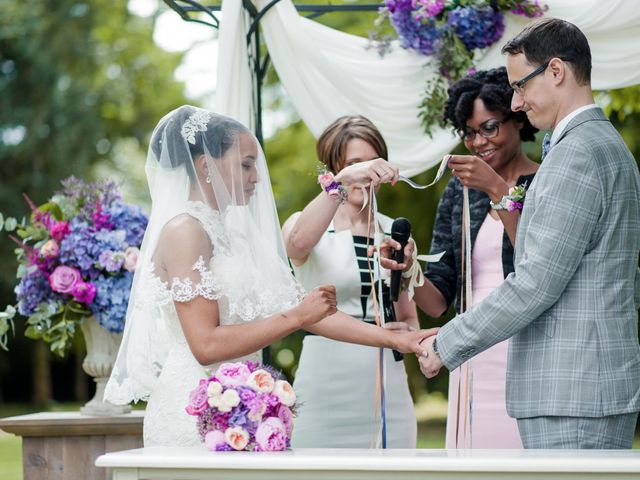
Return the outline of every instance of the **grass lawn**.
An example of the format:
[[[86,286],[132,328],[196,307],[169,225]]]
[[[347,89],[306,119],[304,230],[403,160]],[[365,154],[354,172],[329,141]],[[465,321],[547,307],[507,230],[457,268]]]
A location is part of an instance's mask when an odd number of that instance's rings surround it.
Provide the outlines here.
[[[20,438],[0,431],[0,477],[4,480],[22,480],[22,447]]]

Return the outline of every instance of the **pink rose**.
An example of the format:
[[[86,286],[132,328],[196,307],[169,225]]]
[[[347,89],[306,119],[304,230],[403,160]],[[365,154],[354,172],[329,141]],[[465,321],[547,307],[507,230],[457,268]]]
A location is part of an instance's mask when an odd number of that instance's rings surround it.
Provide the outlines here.
[[[130,272],[134,272],[136,268],[138,259],[139,251],[138,247],[128,247],[124,253],[124,268]]]
[[[60,241],[66,237],[70,232],[69,222],[64,221],[56,222],[50,227],[50,233],[52,237],[56,240]]]
[[[208,406],[208,395],[207,390],[208,384],[208,380],[202,378],[199,383],[198,387],[191,392],[189,398],[189,404],[185,409],[188,414],[196,416],[200,414],[205,411]]]
[[[281,451],[286,449],[287,445],[287,436],[285,426],[279,418],[273,417],[269,417],[258,426],[255,434],[256,446],[256,450],[261,451]]]
[[[231,428],[227,428],[224,434],[225,442],[235,450],[244,450],[249,442],[250,438],[249,433],[244,429],[240,427],[235,427]]]
[[[287,381],[281,380],[277,380],[274,385],[273,393],[277,396],[281,403],[287,406],[291,406],[295,403],[296,399],[296,395],[291,385]]]
[[[332,173],[328,172],[325,173],[321,174],[318,177],[318,183],[320,184],[323,189],[329,186],[336,181]]]
[[[223,386],[237,386],[244,385],[251,372],[245,364],[239,363],[223,363],[216,372],[215,376]]]
[[[289,436],[292,432],[293,426],[293,415],[290,408],[284,405],[281,405],[278,410],[278,417],[282,422],[285,427],[287,433]]]
[[[58,257],[59,253],[59,245],[55,240],[51,239],[42,246],[40,250],[40,254],[45,258],[54,258]]]
[[[267,393],[273,391],[275,385],[275,381],[270,373],[263,369],[259,369],[251,373],[246,382],[247,386],[257,392],[262,393]]]
[[[53,291],[64,294],[71,293],[76,284],[83,281],[82,280],[80,272],[74,268],[66,266],[58,266],[49,277],[49,282]]]
[[[89,282],[78,282],[73,288],[71,293],[76,301],[83,303],[88,305],[92,303],[95,298],[97,291],[95,285]]]
[[[208,432],[205,436],[204,441],[205,445],[208,449],[212,451],[216,451],[218,447],[226,444],[225,437],[224,433],[218,430],[214,430]]]

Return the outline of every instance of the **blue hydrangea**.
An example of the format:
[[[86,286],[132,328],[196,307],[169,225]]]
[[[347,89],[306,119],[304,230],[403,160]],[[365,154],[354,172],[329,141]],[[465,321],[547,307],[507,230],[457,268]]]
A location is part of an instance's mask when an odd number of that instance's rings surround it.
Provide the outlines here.
[[[116,201],[104,211],[111,217],[111,223],[113,223],[116,229],[120,229],[126,231],[126,243],[130,246],[139,246],[142,242],[143,237],[148,223],[148,218],[142,209],[138,206]]]
[[[481,49],[488,47],[500,39],[504,32],[505,27],[503,14],[495,11],[490,7],[459,7],[449,12],[448,17],[448,24],[452,27],[467,49],[471,51],[476,48]]]
[[[59,259],[61,264],[77,267],[85,277],[92,279],[96,278],[99,273],[95,265],[99,263],[100,255],[107,250],[114,251],[122,251],[126,248],[124,231],[120,231],[116,230],[112,231],[104,229],[96,232],[85,222],[74,218],[70,223],[71,233],[65,237],[60,246],[60,250]]]
[[[23,316],[27,317],[33,314],[40,303],[55,295],[52,291],[46,277],[38,270],[34,270],[24,276],[14,290],[18,304],[18,312]]]
[[[389,8],[391,20],[399,36],[401,47],[415,50],[425,55],[431,55],[438,52],[441,48],[444,31],[441,27],[438,27],[433,19],[421,20],[416,17],[410,2],[395,2],[394,8]]]
[[[125,272],[116,276],[109,276],[101,275],[93,281],[97,289],[96,297],[90,307],[93,313],[101,325],[108,330],[114,333],[121,333],[124,329],[125,320],[131,286],[133,278],[133,273],[129,272]]]

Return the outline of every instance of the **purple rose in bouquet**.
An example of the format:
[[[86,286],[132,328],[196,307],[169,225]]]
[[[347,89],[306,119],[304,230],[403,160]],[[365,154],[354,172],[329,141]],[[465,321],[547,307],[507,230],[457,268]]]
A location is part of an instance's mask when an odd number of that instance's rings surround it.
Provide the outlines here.
[[[211,377],[201,380],[196,388],[191,392],[188,404],[185,409],[188,414],[197,417],[197,427],[201,440],[210,451],[281,451],[289,447],[296,399],[294,391],[290,384],[269,367],[250,362],[246,363],[223,363]]]

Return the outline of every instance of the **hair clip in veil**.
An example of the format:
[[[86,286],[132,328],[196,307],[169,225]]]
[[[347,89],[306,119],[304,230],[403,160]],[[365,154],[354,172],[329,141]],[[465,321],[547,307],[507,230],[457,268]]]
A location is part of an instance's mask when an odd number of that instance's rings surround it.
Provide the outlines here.
[[[190,143],[196,145],[195,136],[197,132],[207,132],[207,126],[211,118],[211,115],[208,111],[199,109],[195,113],[191,114],[182,126],[181,131],[182,137]]]

